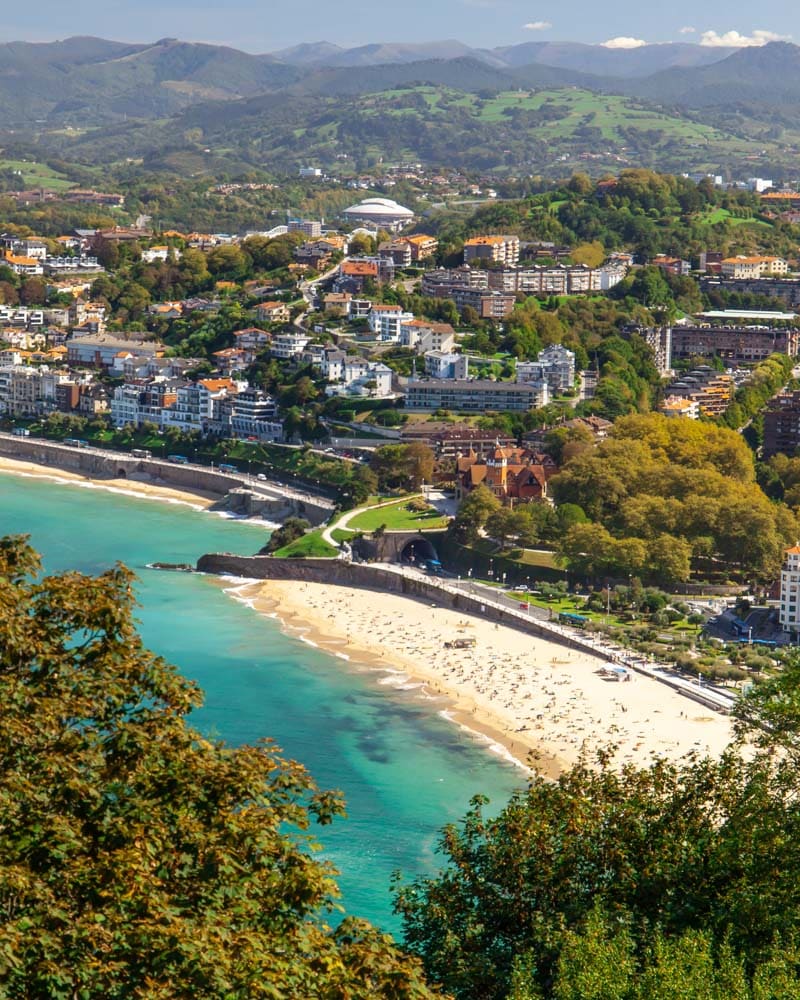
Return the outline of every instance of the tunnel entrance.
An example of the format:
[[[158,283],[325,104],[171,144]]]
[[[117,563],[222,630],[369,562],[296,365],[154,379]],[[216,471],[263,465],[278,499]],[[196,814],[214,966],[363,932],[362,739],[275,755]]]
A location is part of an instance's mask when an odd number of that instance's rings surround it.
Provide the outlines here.
[[[116,475],[116,478],[121,479],[127,479],[127,473],[124,468],[119,468]]]
[[[435,548],[431,542],[426,539],[419,538],[409,541],[402,549],[400,553],[400,562],[407,564],[420,566],[429,561],[439,564],[439,557]]]

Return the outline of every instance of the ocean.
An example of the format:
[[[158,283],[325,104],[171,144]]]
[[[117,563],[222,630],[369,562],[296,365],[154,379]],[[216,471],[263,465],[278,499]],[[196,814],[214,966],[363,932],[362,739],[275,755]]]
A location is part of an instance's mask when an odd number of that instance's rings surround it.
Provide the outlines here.
[[[400,925],[391,910],[390,877],[396,869],[409,878],[435,871],[441,860],[435,851],[441,827],[462,817],[473,794],[485,794],[496,811],[524,781],[524,773],[440,715],[444,703],[425,700],[417,690],[400,690],[391,677],[350,664],[283,632],[275,620],[259,615],[236,598],[237,581],[147,569],[151,562],[192,563],[203,553],[218,550],[250,555],[265,543],[269,530],[256,522],[234,521],[184,505],[0,473],[0,534],[28,533],[48,572],[72,569],[95,574],[121,560],[139,575],[137,617],[145,643],[202,686],[206,702],[191,720],[202,731],[236,744],[273,736],[287,757],[303,762],[321,788],[340,788],[346,796],[348,818],[312,831],[324,845],[323,855],[337,865],[345,910],[397,934]]]

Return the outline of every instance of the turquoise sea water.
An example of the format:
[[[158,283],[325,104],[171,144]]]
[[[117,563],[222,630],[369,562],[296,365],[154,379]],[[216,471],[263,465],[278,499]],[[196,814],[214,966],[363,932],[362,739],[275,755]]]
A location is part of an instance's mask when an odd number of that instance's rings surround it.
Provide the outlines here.
[[[217,579],[187,574],[158,572],[145,568],[153,561],[194,563],[206,551],[254,552],[265,541],[265,529],[250,523],[234,522],[184,506],[8,475],[0,475],[0,534],[29,533],[49,572],[72,568],[96,574],[119,560],[138,572],[139,624],[146,643],[202,685],[207,701],[193,719],[199,728],[235,744],[273,736],[288,756],[304,763],[321,787],[344,790],[349,818],[317,831],[328,855],[339,869],[346,910],[397,932],[388,890],[391,873],[397,868],[410,877],[436,868],[435,847],[440,827],[464,814],[471,796],[481,791],[499,808],[524,779],[520,773],[436,713],[442,706],[379,683],[380,674],[359,669],[281,632],[277,622],[259,615],[224,592]]]

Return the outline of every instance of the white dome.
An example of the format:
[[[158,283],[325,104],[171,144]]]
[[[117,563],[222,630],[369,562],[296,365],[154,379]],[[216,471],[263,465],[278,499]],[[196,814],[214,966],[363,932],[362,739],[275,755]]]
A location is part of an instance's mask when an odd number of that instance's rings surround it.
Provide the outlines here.
[[[414,214],[411,210],[389,199],[374,197],[365,200],[344,210],[343,214],[358,217],[377,217],[412,218]]]

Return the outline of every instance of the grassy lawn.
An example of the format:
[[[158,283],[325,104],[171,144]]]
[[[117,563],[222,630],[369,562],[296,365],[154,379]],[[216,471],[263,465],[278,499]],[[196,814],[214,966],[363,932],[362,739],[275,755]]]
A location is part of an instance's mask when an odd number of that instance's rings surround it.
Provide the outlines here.
[[[373,531],[383,525],[390,531],[412,531],[416,529],[430,529],[445,528],[448,523],[448,518],[441,515],[433,508],[420,512],[409,510],[409,501],[405,499],[393,504],[367,510],[350,521],[348,526],[355,531]]]
[[[559,569],[554,552],[525,549],[522,550],[522,555],[517,558],[512,558],[510,552],[519,551],[515,546],[501,553],[490,539],[483,538],[474,543],[473,548],[486,555],[493,557],[502,557],[524,565],[552,569]]]
[[[62,191],[75,186],[75,184],[46,164],[37,161],[11,160],[0,158],[0,168],[20,172],[20,188],[42,188],[47,190]]]
[[[338,543],[349,541],[356,533],[356,532],[347,528],[334,528],[330,533],[331,537]]]
[[[338,551],[324,540],[320,530],[315,530],[276,551],[273,555],[277,557],[290,558],[309,558],[313,557],[324,558],[333,558],[338,556]]]

